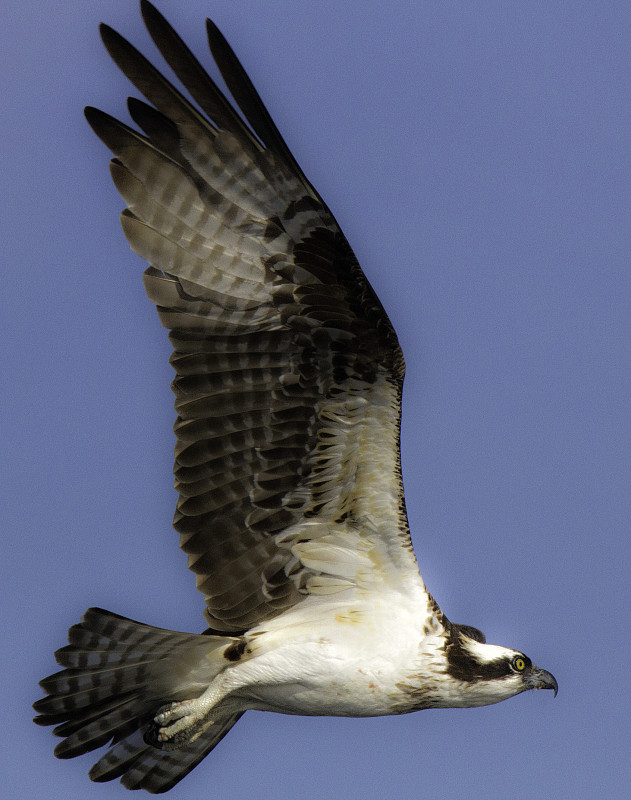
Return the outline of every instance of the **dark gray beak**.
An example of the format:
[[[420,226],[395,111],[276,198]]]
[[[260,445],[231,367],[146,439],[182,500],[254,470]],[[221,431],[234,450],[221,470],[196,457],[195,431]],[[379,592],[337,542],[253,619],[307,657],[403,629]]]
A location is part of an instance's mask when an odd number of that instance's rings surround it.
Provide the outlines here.
[[[550,689],[554,691],[554,696],[556,697],[558,690],[558,685],[556,680],[550,672],[538,668],[533,665],[529,675],[524,677],[524,682],[528,689]]]

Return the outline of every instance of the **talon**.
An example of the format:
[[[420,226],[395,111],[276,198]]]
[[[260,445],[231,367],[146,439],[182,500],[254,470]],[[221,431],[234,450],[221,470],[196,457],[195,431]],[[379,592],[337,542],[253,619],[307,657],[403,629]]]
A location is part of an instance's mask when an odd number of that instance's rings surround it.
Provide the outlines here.
[[[196,707],[195,701],[179,701],[162,707],[154,717],[152,722],[145,734],[145,741],[162,749],[178,749],[197,739],[212,721],[205,720],[204,711]]]
[[[154,718],[154,722],[161,727],[174,722],[192,714],[191,701],[181,701],[179,702],[175,702],[161,708]]]
[[[173,738],[181,731],[189,727],[193,724],[186,718],[176,720],[167,726],[160,727],[158,734],[159,741],[167,741]]]

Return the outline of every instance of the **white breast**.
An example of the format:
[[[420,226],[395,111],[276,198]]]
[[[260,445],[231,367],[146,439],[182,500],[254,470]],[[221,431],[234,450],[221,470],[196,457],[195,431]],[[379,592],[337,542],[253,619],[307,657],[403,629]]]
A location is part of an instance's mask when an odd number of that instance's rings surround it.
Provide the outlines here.
[[[319,598],[309,598],[289,612],[248,634],[251,644],[248,650],[249,658],[231,668],[234,694],[247,701],[247,707],[292,714],[348,716],[375,716],[401,712],[405,693],[398,684],[407,681],[419,658],[425,620],[422,611],[424,598],[412,598],[390,591],[377,595],[353,589],[336,595],[335,600],[325,603]]]

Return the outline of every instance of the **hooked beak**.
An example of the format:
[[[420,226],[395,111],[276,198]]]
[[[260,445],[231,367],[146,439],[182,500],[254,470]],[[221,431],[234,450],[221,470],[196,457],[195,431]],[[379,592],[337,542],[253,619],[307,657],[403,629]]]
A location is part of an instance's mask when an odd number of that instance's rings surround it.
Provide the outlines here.
[[[550,672],[533,666],[529,675],[525,677],[524,682],[528,689],[550,689],[554,691],[554,696],[556,697],[558,690],[558,685],[556,680]]]

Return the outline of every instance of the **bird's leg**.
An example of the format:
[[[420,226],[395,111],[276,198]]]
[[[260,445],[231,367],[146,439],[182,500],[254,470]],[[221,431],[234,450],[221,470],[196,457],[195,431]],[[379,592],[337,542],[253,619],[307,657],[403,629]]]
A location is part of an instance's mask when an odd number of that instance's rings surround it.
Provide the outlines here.
[[[213,708],[226,696],[226,674],[222,673],[211,682],[208,687],[199,697],[188,700],[173,702],[161,707],[145,735],[145,740],[157,747],[164,749],[178,749],[196,740],[214,721],[211,713]]]

